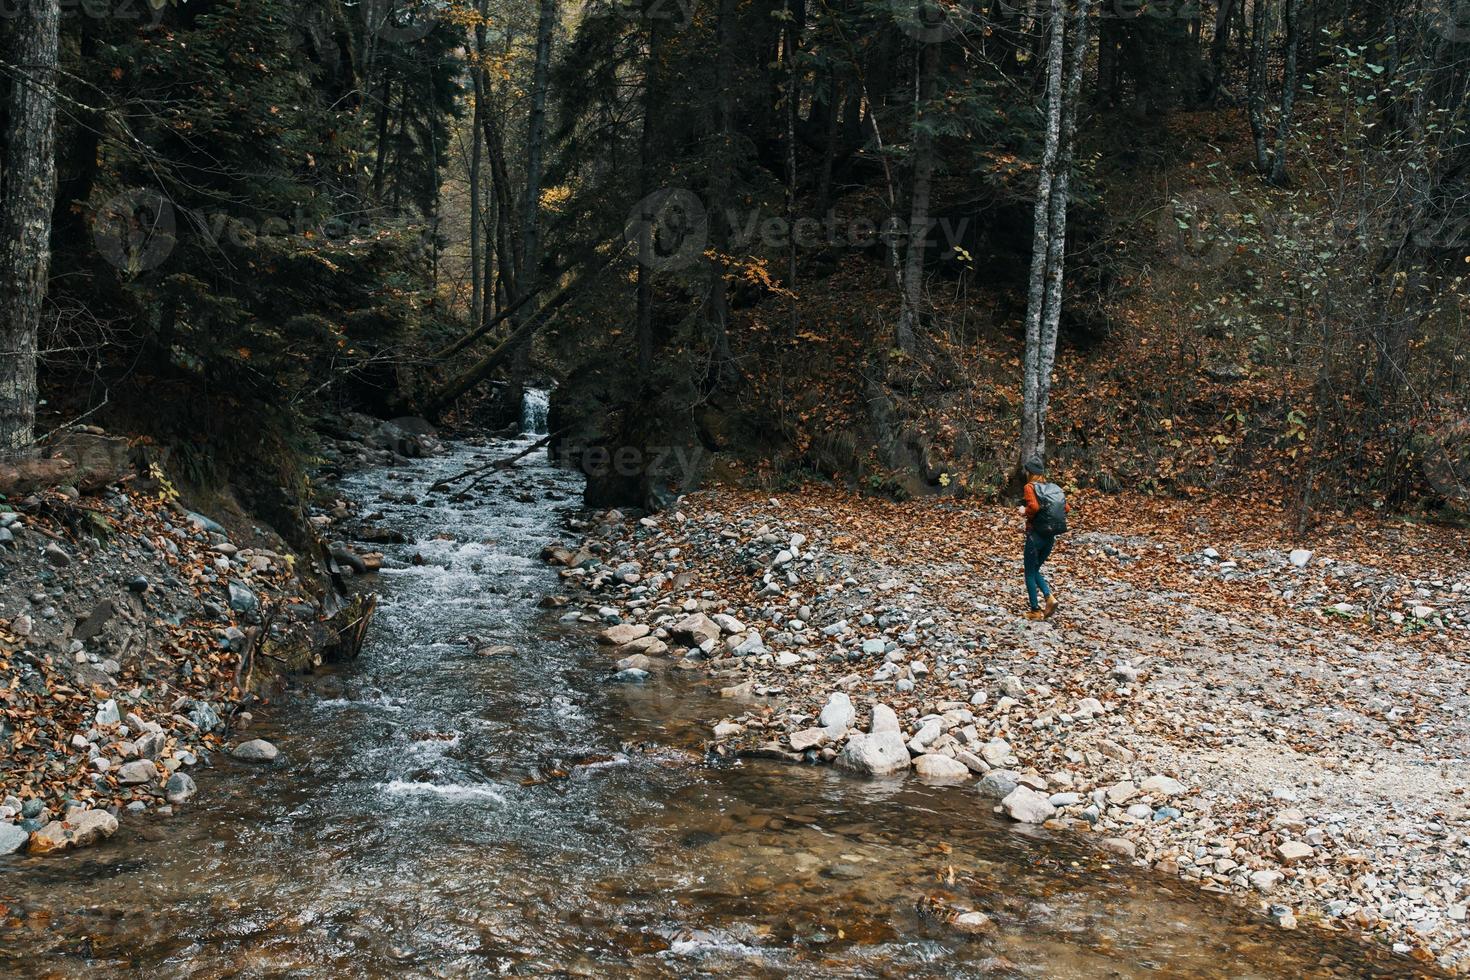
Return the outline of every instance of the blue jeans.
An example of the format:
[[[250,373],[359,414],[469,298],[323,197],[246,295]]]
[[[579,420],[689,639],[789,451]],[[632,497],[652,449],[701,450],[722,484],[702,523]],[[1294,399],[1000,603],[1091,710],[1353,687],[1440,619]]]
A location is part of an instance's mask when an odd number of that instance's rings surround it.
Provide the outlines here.
[[[1024,555],[1025,580],[1031,609],[1036,611],[1040,608],[1038,595],[1050,597],[1053,589],[1041,573],[1042,565],[1048,560],[1055,543],[1055,537],[1028,530],[1025,536]]]

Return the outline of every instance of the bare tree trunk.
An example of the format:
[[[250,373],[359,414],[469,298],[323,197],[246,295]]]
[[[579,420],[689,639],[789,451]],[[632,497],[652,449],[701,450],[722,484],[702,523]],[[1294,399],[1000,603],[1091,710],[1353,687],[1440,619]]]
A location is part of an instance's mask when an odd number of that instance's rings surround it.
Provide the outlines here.
[[[639,195],[643,211],[640,216],[639,229],[635,332],[638,376],[641,385],[647,385],[652,371],[652,349],[653,295],[652,291],[655,221],[653,193],[654,189],[654,119],[660,108],[658,102],[661,89],[659,69],[661,31],[659,18],[650,16],[644,18],[648,26],[648,48],[645,68],[643,116],[639,150]]]
[[[1040,333],[1040,351],[1037,375],[1038,387],[1035,455],[1044,458],[1046,450],[1046,422],[1048,414],[1052,372],[1054,367],[1062,307],[1071,170],[1073,166],[1081,83],[1087,55],[1090,0],[1079,0],[1078,14],[1079,20],[1067,81],[1063,94],[1062,123],[1055,179],[1050,201],[1047,291]]]
[[[913,352],[922,298],[924,261],[927,243],[932,183],[935,160],[934,140],[931,125],[923,116],[934,96],[939,64],[939,44],[920,41],[921,50],[916,61],[916,77],[912,143],[913,165],[907,251],[901,279],[901,306],[895,334],[896,347],[907,353]]]
[[[494,208],[496,213],[494,250],[499,276],[499,287],[507,303],[519,297],[519,278],[517,264],[519,252],[510,246],[512,231],[510,226],[513,213],[509,176],[504,154],[504,146],[494,105],[489,100],[490,89],[487,78],[483,75],[487,49],[485,27],[483,23],[475,26],[476,43],[482,85],[487,98],[481,121],[485,143],[485,153],[490,164]]]
[[[1221,0],[1214,23],[1214,32],[1211,48],[1211,99],[1218,97],[1224,70],[1224,60],[1228,47],[1231,28],[1231,19],[1236,7],[1242,0]]]
[[[1286,154],[1297,83],[1300,34],[1300,0],[1285,0],[1284,12],[1287,35],[1280,117],[1278,123],[1275,146],[1269,177],[1271,184],[1284,187],[1290,183],[1286,167]]]
[[[472,144],[469,168],[469,234],[472,295],[470,314],[467,320],[473,328],[484,322],[485,287],[485,268],[482,262],[481,234],[482,220],[480,194],[482,159],[482,118],[484,95],[483,79],[479,67],[475,65],[471,70],[473,89],[473,119],[469,137]]]
[[[1253,0],[1253,18],[1251,63],[1248,78],[1248,115],[1254,143],[1256,168],[1262,175],[1270,173],[1270,162],[1266,141],[1265,104],[1265,92],[1268,54],[1269,50],[1269,0]]]
[[[1046,63],[1046,127],[1043,154],[1038,170],[1036,200],[1033,213],[1033,239],[1026,322],[1022,402],[1021,462],[1038,456],[1043,447],[1040,410],[1041,389],[1041,328],[1045,302],[1050,226],[1051,202],[1061,129],[1065,26],[1062,0],[1050,0],[1050,43]]]
[[[712,360],[708,378],[710,385],[722,387],[735,383],[739,377],[730,348],[728,332],[728,289],[722,257],[729,250],[731,233],[729,215],[732,202],[735,145],[734,114],[735,59],[733,50],[736,0],[720,0],[717,13],[716,34],[716,97],[719,131],[719,143],[711,167],[711,228],[713,249],[717,254],[709,263],[709,281],[706,305],[706,318],[712,346]]]
[[[38,328],[49,275],[51,220],[55,187],[55,93],[60,13],[58,0],[21,0],[16,8],[9,54],[17,69],[12,77],[6,111],[4,169],[0,176],[0,456],[20,456],[29,453],[33,444],[37,400],[36,361]]]
[[[534,284],[540,259],[539,212],[543,163],[545,123],[551,45],[558,17],[557,0],[541,0],[537,32],[536,50],[531,93],[531,105],[527,133],[526,185],[523,199],[521,269],[524,285]]]

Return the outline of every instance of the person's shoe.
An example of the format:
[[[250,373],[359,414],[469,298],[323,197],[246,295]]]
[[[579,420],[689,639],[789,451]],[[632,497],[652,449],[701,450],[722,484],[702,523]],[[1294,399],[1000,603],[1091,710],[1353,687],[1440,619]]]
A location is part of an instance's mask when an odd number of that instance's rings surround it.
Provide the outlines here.
[[[1044,618],[1050,618],[1056,611],[1059,605],[1054,595],[1047,596],[1043,613]]]
[[[1041,610],[1029,610],[1024,614],[1024,618],[1031,621],[1040,621],[1046,619],[1046,614]]]

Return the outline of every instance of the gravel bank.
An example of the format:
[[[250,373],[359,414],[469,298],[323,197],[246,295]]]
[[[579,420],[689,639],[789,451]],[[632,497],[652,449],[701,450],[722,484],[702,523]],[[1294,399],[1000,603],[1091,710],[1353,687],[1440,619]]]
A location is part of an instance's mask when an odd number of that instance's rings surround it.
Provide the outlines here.
[[[670,514],[630,521],[615,512],[572,526],[577,539],[545,550],[569,583],[567,620],[600,621],[617,680],[639,682],[643,671],[705,670],[727,703],[709,719],[712,752],[835,764],[859,775],[918,778],[974,786],[976,803],[1060,831],[1086,834],[1120,859],[1161,868],[1205,888],[1241,893],[1286,929],[1304,921],[1366,933],[1420,959],[1470,973],[1470,797],[1470,696],[1470,555],[1453,533],[1390,523],[1326,522],[1312,541],[1298,542],[1244,508],[1189,508],[1116,498],[1078,498],[1078,521],[1049,568],[1065,605],[1049,623],[1023,621],[1018,526],[1012,508],[921,502],[899,505],[818,489],[776,498],[727,489],[690,495]]]

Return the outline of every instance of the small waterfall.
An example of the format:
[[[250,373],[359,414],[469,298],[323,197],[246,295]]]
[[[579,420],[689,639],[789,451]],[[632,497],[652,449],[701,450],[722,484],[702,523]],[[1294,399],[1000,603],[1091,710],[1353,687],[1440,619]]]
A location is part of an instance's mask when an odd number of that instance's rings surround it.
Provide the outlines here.
[[[521,416],[521,427],[524,434],[544,434],[548,432],[547,424],[549,401],[549,392],[541,389],[525,388],[522,395]]]

